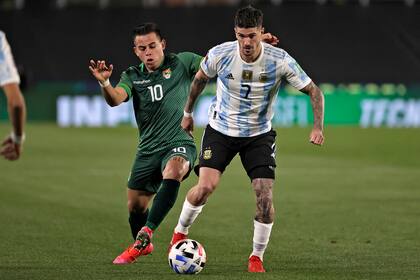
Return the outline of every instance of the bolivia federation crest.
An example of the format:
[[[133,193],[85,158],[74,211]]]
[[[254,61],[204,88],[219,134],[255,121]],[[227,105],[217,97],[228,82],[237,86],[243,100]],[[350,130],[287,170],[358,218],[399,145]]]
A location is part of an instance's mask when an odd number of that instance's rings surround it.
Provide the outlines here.
[[[163,70],[162,74],[165,79],[168,79],[172,76],[171,75],[172,72],[170,68]]]

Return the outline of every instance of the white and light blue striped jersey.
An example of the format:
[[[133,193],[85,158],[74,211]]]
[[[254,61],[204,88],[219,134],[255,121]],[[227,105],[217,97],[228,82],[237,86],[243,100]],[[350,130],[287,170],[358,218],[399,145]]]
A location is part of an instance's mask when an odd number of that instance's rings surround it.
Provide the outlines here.
[[[20,78],[13,59],[9,44],[4,33],[0,29],[0,86],[10,83],[20,83]]]
[[[226,135],[234,137],[252,137],[271,131],[271,122],[273,115],[273,107],[282,78],[286,79],[292,86],[299,90],[309,84],[311,80],[293,58],[284,50],[262,42],[262,52],[256,61],[252,63],[247,63],[240,58],[238,41],[232,41],[216,46],[211,49],[201,63],[201,69],[210,78],[217,76],[217,86],[216,95],[209,109],[209,123],[212,128]]]

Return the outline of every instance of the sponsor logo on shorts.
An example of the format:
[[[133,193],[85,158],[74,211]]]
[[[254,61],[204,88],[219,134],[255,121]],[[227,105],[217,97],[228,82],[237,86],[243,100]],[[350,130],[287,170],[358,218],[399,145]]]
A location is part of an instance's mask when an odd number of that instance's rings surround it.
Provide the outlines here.
[[[203,159],[205,160],[209,160],[212,156],[212,152],[210,148],[208,148],[204,150],[203,155]]]

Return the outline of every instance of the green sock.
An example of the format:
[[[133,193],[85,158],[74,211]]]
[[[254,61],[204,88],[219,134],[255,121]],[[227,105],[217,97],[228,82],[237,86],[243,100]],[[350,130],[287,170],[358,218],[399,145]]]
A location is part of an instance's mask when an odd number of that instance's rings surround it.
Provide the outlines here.
[[[147,219],[146,226],[154,231],[161,223],[167,214],[175,203],[180,185],[181,184],[177,180],[169,179],[163,179],[162,184],[155,197]]]

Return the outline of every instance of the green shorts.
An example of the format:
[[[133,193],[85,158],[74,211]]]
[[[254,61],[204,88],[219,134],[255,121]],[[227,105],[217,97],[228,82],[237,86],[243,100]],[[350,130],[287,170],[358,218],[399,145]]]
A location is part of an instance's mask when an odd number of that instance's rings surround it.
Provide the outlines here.
[[[127,185],[129,189],[141,190],[153,193],[157,192],[161,184],[163,178],[162,173],[168,161],[175,156],[180,156],[188,160],[190,164],[188,173],[182,179],[186,179],[189,175],[194,165],[194,163],[197,157],[196,146],[187,144],[169,148],[152,154],[145,154],[140,151],[138,151],[131,170]]]

